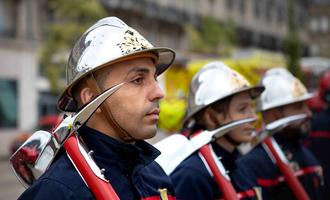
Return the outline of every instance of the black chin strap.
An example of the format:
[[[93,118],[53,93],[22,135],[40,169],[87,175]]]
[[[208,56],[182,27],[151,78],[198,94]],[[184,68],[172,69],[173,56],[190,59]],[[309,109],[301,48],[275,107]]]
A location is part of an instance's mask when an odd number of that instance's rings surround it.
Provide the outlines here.
[[[121,140],[122,140],[128,143],[131,143],[136,141],[136,139],[129,134],[124,128],[120,126],[118,122],[114,118],[110,108],[107,104],[103,103],[102,103],[100,107],[102,113],[110,125],[116,132]],[[101,90],[98,85],[92,73],[91,76],[91,78],[87,78],[87,84],[92,90],[97,95],[101,94]]]

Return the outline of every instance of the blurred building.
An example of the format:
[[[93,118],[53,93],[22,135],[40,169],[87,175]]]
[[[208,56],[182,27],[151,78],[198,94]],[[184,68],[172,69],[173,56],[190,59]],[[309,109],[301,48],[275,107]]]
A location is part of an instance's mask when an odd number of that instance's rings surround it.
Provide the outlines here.
[[[108,9],[110,13],[121,17],[130,24],[146,33],[148,38],[162,45],[166,45],[178,50],[186,50],[187,46],[183,26],[187,23],[191,23],[199,27],[202,17],[207,16],[211,16],[218,20],[219,24],[224,23],[230,20],[234,22],[236,26],[240,45],[245,46],[253,46],[277,51],[283,49],[283,42],[288,32],[287,25],[287,0],[174,0],[101,0]],[[307,33],[308,11],[309,0],[292,1],[295,12],[295,18],[298,24],[299,30],[299,35],[307,51],[309,41]]]
[[[179,58],[187,55],[188,49],[187,38],[184,28],[185,23],[192,24],[197,27],[201,25],[201,19],[205,16],[212,16],[221,24],[231,20],[236,24],[240,45],[247,47],[253,46],[278,51],[282,49],[284,39],[287,33],[287,0],[282,0],[100,0],[110,15],[117,16],[139,31],[154,44],[171,47],[178,52]],[[40,76],[39,56],[46,28],[52,19],[48,5],[50,1],[44,0],[0,0],[0,86],[1,90],[0,99],[0,153],[6,154],[9,141],[19,133],[23,131],[29,131],[35,127],[40,116],[56,112],[55,102],[56,98],[49,94],[49,84],[45,78]],[[306,29],[308,0],[295,1],[296,18],[299,23],[299,34],[306,47],[309,42]]]
[[[310,5],[309,10],[310,15],[309,32],[311,47],[311,54],[314,56],[319,56],[330,57],[330,0],[314,0],[312,4]]]
[[[39,115],[41,115],[43,110],[50,109],[55,110],[53,101],[47,101],[47,98],[52,98],[47,95],[49,89],[48,82],[43,78],[39,76],[39,70],[38,59],[42,43],[41,38],[45,25],[41,20],[45,11],[44,6],[44,1],[34,0],[0,0],[0,58],[1,62],[0,67],[0,135],[0,157],[8,152],[8,146],[13,137],[22,132],[31,130],[36,126]]]

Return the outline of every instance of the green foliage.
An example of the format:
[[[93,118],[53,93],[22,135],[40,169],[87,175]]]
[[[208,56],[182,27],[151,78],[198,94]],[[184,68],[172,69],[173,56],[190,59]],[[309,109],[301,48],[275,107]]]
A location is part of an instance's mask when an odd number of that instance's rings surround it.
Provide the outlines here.
[[[46,40],[41,53],[41,58],[40,60],[42,69],[41,70],[44,75],[49,79],[51,86],[51,91],[57,95],[62,89],[59,83],[60,78],[64,76],[65,66],[68,54],[74,43],[82,34],[87,28],[101,18],[106,16],[106,12],[98,0],[72,0],[68,1],[64,0],[51,0],[49,3],[50,10],[54,11],[52,23],[47,27]]]
[[[295,19],[295,12],[294,8],[293,3],[294,0],[289,0],[288,3],[288,33],[284,46],[284,51],[286,55],[287,67],[290,72],[294,75],[301,80],[303,80],[303,76],[299,63],[300,58],[302,54],[302,49],[303,47],[298,35],[297,30],[298,29],[296,20]]]
[[[185,30],[188,37],[189,50],[197,52],[209,53],[228,54],[233,46],[237,44],[237,39],[235,25],[230,19],[228,22],[221,24],[215,19],[210,17],[203,18],[199,28],[197,28],[191,25],[186,25]]]
[[[213,49],[216,49],[220,41],[221,41],[221,37],[223,36],[224,32],[222,28],[218,22],[213,18],[210,17],[206,17],[202,19],[202,22],[200,32],[201,35],[203,40],[207,46]]]
[[[186,26],[185,24],[185,31],[187,35],[188,39],[188,43],[189,47],[190,50],[196,52],[201,51],[205,51],[205,46],[202,39],[201,35],[197,29],[193,26],[191,24],[187,24]]]
[[[302,74],[299,62],[302,52],[302,45],[299,39],[296,35],[293,35],[288,37],[285,43],[285,49],[287,66],[288,70],[294,75],[301,80],[303,79],[303,74]]]

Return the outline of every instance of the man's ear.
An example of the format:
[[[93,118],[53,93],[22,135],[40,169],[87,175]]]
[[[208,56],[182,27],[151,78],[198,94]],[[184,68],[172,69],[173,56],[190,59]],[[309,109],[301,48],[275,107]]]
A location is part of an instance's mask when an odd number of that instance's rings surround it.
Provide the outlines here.
[[[91,101],[93,99],[94,95],[92,91],[89,87],[84,87],[80,92],[80,99],[82,104],[84,105]]]
[[[220,124],[219,121],[224,119],[219,119],[222,118],[223,118],[223,114],[216,113],[210,106],[206,108],[203,113],[203,117],[205,125],[209,130],[212,130],[218,127],[219,127]]]
[[[88,103],[93,100],[95,96],[92,90],[90,90],[92,89],[88,87],[84,87],[80,92],[80,100],[83,106],[84,105]],[[96,111],[96,113],[100,113],[101,112],[99,108]]]

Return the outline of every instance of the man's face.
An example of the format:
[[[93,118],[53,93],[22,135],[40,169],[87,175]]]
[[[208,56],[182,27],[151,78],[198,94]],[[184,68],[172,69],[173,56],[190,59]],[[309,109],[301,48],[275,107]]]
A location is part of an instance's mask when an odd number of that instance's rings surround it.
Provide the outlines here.
[[[256,116],[255,110],[253,105],[253,101],[250,96],[248,92],[243,92],[245,93],[241,93],[234,95],[229,105],[229,112],[226,117],[225,119],[225,123],[226,123],[246,118],[255,118]],[[242,143],[243,142],[249,142],[252,138],[252,133],[254,130],[253,122],[249,123],[244,124],[228,133],[231,138],[238,142]]]
[[[298,130],[302,133],[308,133],[310,126],[310,119],[312,115],[311,111],[310,110],[305,102],[298,102],[296,103],[290,104],[279,108],[279,110],[282,116],[280,117],[287,117],[293,115],[302,114],[306,114],[307,116],[307,118],[303,120],[298,121],[288,126],[289,129]]]
[[[109,88],[121,82],[128,82],[106,101],[116,122],[135,139],[147,139],[152,137],[156,134],[157,128],[157,124],[159,117],[159,100],[164,97],[164,94],[157,82],[156,67],[151,58],[139,58],[130,60],[115,64],[109,67],[109,72],[101,88]]]
[[[215,113],[218,124],[217,126],[228,123],[238,120],[248,118],[255,118],[256,116],[253,101],[250,96],[248,92],[244,92],[234,95],[230,101],[229,106],[226,113],[221,112],[216,114]],[[254,130],[253,122],[251,123],[247,123],[240,126],[229,132],[228,135],[230,135],[232,139],[234,139],[237,143],[248,142],[252,139],[252,133]]]

